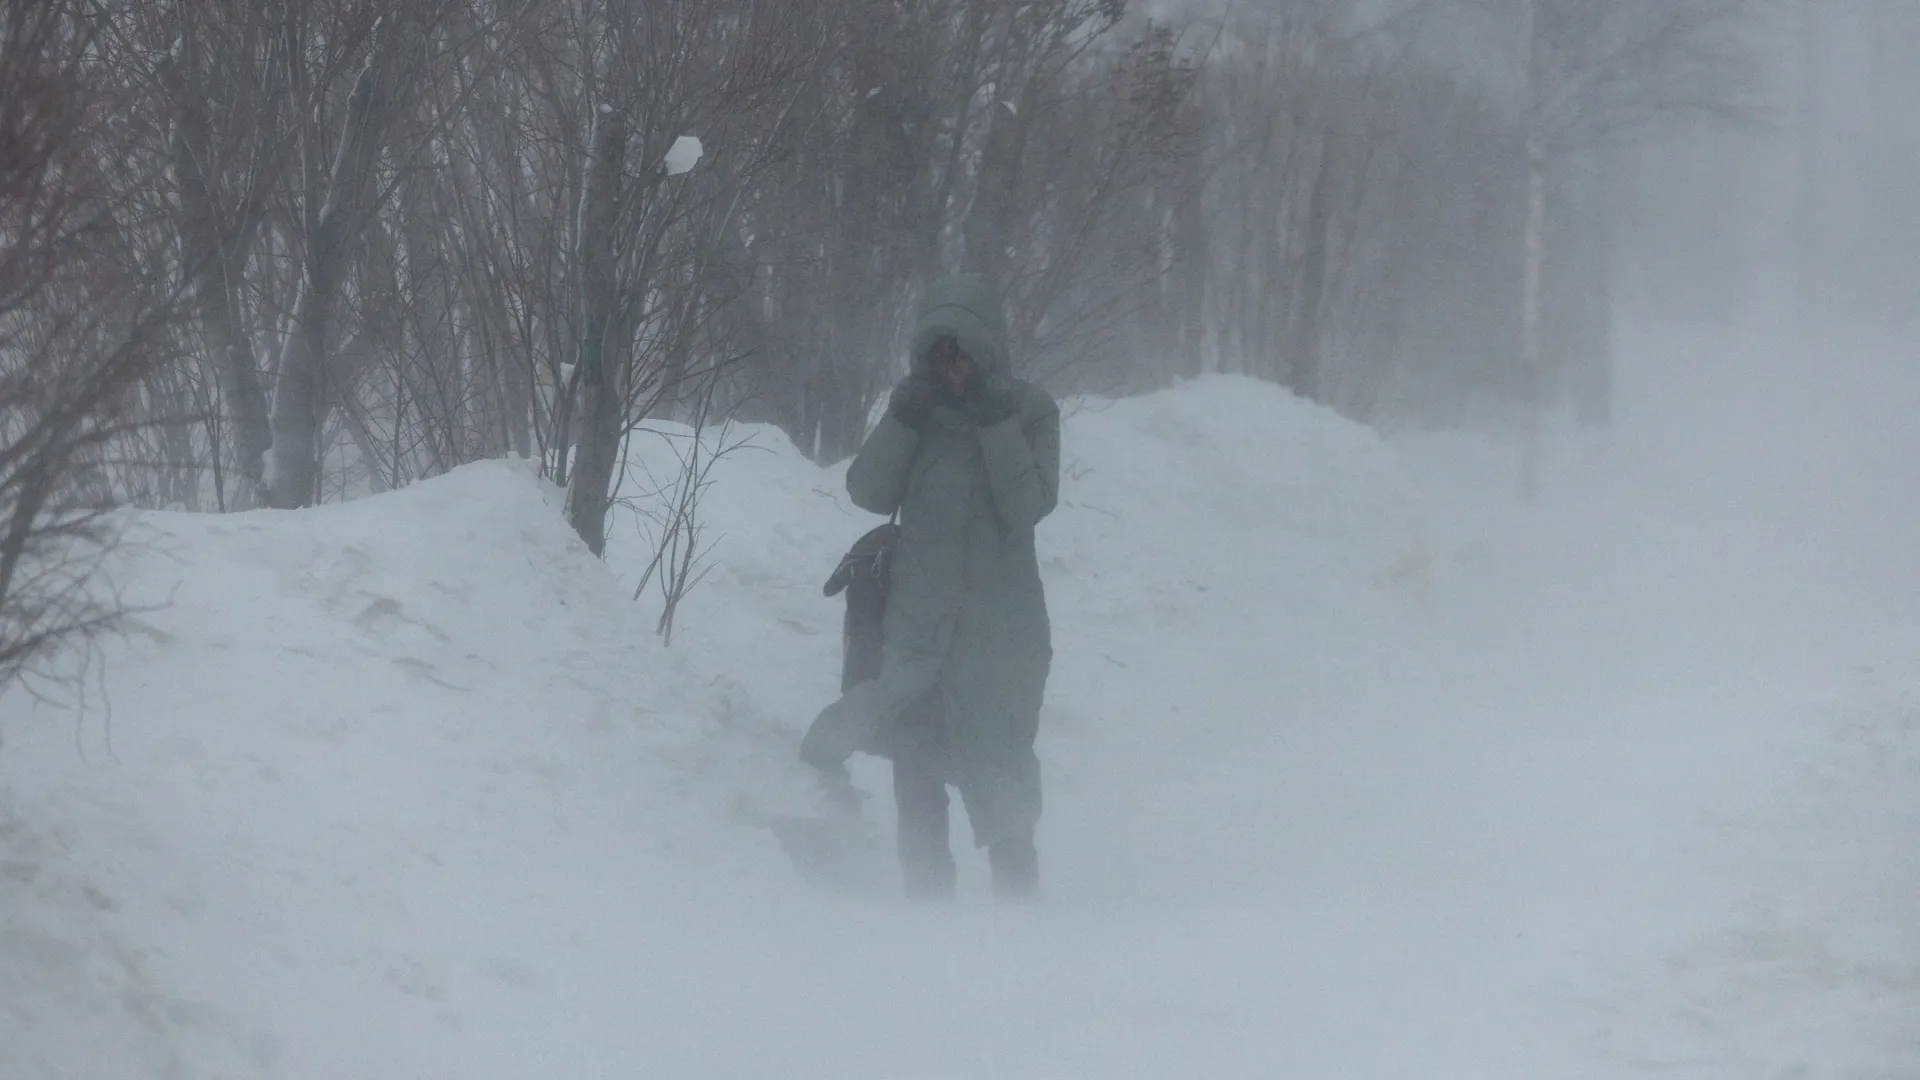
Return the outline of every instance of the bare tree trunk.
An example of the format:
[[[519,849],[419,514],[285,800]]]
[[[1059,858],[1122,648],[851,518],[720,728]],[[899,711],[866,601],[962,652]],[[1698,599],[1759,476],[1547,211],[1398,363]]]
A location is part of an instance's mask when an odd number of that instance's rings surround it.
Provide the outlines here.
[[[1294,391],[1303,398],[1322,403],[1328,401],[1324,373],[1322,320],[1335,239],[1333,202],[1336,185],[1344,182],[1336,152],[1340,133],[1330,127],[1322,136],[1322,147],[1307,211],[1306,244],[1295,309],[1290,322],[1289,360]]]
[[[477,433],[468,429],[467,419],[469,373],[465,368],[455,331],[451,284],[439,229],[441,218],[423,171],[408,178],[400,188],[400,234],[408,273],[407,302],[418,307],[407,314],[416,330],[420,362],[430,384],[441,392],[429,406],[427,440],[447,468],[469,459],[469,446]]]
[[[1534,502],[1538,496],[1546,376],[1543,327],[1543,284],[1547,250],[1546,237],[1547,201],[1545,156],[1530,137],[1527,156],[1528,175],[1521,322],[1522,341],[1520,383],[1522,422],[1520,465],[1516,492],[1523,501]]]
[[[348,100],[339,148],[333,166],[325,202],[309,229],[305,283],[295,309],[294,326],[276,386],[272,414],[273,474],[269,493],[272,507],[285,509],[312,505],[317,499],[320,456],[319,434],[327,404],[343,395],[325,385],[329,375],[328,334],[355,237],[366,218],[381,135],[390,111],[397,42],[383,33],[377,36],[373,54],[357,79]]]
[[[1579,183],[1564,200],[1575,226],[1561,260],[1568,269],[1563,277],[1566,294],[1566,345],[1563,360],[1570,376],[1568,389],[1574,420],[1588,429],[1603,430],[1613,425],[1614,365],[1612,330],[1612,245],[1613,215],[1607,179],[1612,167],[1608,157],[1598,154],[1579,163]]]
[[[968,268],[1004,285],[1007,279],[1009,252],[1014,229],[1015,199],[1019,181],[1021,120],[1007,104],[997,104],[990,107],[990,119],[972,204],[966,224],[966,263]]]
[[[609,364],[609,329],[615,324],[611,310],[616,291],[612,236],[627,140],[626,120],[620,113],[602,104],[594,121],[579,217],[577,261],[582,325],[578,365],[581,415],[577,454],[568,482],[566,510],[569,523],[596,556],[604,552],[606,517],[612,476],[624,430],[625,382],[624,343],[617,343]]]
[[[1171,374],[1189,378],[1198,376],[1206,370],[1206,306],[1212,259],[1206,236],[1206,225],[1201,199],[1197,193],[1189,193],[1175,210],[1172,225],[1175,250],[1175,306],[1178,312],[1177,353]]]
[[[266,404],[250,339],[241,330],[236,316],[243,258],[253,228],[243,228],[239,236],[223,240],[219,219],[201,169],[210,156],[206,151],[203,120],[191,114],[176,127],[172,147],[180,203],[184,250],[189,251],[190,289],[201,334],[210,353],[228,418],[235,461],[242,479],[240,506],[267,504],[263,462],[271,441]],[[222,448],[215,446],[213,452],[217,458]]]
[[[505,406],[504,421],[507,441],[513,454],[522,459],[532,458],[534,450],[531,434],[531,425],[534,397],[531,365],[520,361],[517,357],[500,355],[493,360],[500,368],[499,377],[502,381]],[[482,318],[494,318],[490,314]]]
[[[1821,182],[1822,118],[1821,9],[1831,0],[1801,0],[1801,47],[1798,98],[1795,116],[1796,164],[1792,256],[1793,294],[1802,333],[1808,330],[1826,313],[1823,292],[1825,246],[1821,236],[1823,186]]]
[[[1544,400],[1543,282],[1547,251],[1546,241],[1548,152],[1544,127],[1545,44],[1538,20],[1538,0],[1523,0],[1523,39],[1528,57],[1528,94],[1526,143],[1527,199],[1522,280],[1520,381],[1522,424],[1519,468],[1516,486],[1518,497],[1529,504],[1538,498]]]
[[[1033,88],[1031,75],[1026,81],[1009,86],[997,81],[987,102],[987,128],[981,151],[971,206],[964,226],[966,267],[999,283],[1003,290],[1009,284],[1011,251],[1017,226],[1021,171],[1027,134],[1032,118],[1032,100],[1023,93]],[[1014,74],[1011,59],[1012,41],[1002,41],[999,63],[1002,77]],[[1019,12],[1010,6],[1002,33],[1011,39],[1021,31]],[[1011,93],[1021,93],[1023,100],[1015,101]]]

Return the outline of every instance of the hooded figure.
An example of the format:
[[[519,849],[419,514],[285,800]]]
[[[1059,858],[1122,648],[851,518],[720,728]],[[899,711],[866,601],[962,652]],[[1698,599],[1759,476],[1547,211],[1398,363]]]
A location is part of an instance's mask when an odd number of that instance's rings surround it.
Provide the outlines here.
[[[1041,771],[1034,747],[1051,656],[1050,629],[1035,552],[1034,527],[1057,505],[1060,413],[1049,395],[1011,377],[1006,317],[998,293],[982,277],[955,274],[932,285],[912,339],[911,373],[896,385],[885,415],[849,467],[846,484],[853,503],[876,514],[899,514],[899,532],[891,558],[879,674],[850,688],[817,718],[802,744],[802,759],[822,770],[838,771],[855,751],[893,758],[901,861],[909,895],[933,898],[953,893],[955,872],[948,840],[948,783],[959,789],[977,846],[987,848],[997,896],[1029,898],[1038,885],[1033,833],[1041,813]]]

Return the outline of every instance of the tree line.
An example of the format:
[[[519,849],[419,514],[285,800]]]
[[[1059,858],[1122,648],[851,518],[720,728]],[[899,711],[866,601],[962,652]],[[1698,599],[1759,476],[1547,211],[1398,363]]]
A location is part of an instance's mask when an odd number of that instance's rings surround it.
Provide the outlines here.
[[[1457,422],[1504,409],[1532,416],[1566,398],[1604,423],[1608,342],[1604,147],[1623,130],[1669,118],[1731,119],[1751,103],[1743,43],[1756,0],[1284,0],[1148,14],[1119,0],[0,0],[0,671],[99,615],[83,586],[122,505],[213,511],[300,507],[391,489],[481,458],[521,454],[566,488],[569,522],[599,553],[628,435],[641,424],[733,418],[776,424],[822,463],[848,455],[901,362],[900,343],[918,290],[943,269],[980,269],[1005,285],[1022,372],[1059,392],[1135,393],[1212,370],[1266,377],[1366,422]]]

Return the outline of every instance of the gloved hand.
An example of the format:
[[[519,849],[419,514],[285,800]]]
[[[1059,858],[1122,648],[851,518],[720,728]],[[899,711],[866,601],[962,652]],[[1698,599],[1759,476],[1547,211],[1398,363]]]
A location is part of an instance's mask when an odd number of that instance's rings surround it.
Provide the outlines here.
[[[988,427],[1001,423],[1013,416],[1018,409],[1018,398],[1011,383],[1003,379],[982,379],[973,387],[964,404],[966,412],[979,427]]]
[[[937,390],[931,380],[922,376],[911,374],[902,378],[895,386],[890,396],[887,412],[898,422],[910,429],[918,431],[924,428],[937,401]]]

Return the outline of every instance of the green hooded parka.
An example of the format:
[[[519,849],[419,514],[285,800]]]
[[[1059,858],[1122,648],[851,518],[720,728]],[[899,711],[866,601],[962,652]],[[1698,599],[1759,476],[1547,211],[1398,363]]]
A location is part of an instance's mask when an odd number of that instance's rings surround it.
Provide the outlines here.
[[[939,336],[952,335],[987,377],[1011,388],[1017,405],[1012,418],[983,428],[952,402],[937,405],[919,432],[886,415],[867,439],[846,474],[852,502],[878,515],[899,513],[900,535],[892,559],[879,677],[854,686],[819,715],[803,742],[802,757],[817,768],[837,767],[858,750],[887,756],[889,734],[903,715],[933,693],[946,722],[949,780],[959,789],[979,847],[1031,835],[1041,813],[1041,777],[1034,742],[1052,654],[1050,628],[1035,551],[1035,526],[1055,508],[1058,492],[1060,415],[1056,403],[1040,389],[1011,378],[1006,316],[998,293],[978,275],[952,275],[932,285],[912,338],[913,372],[930,377],[927,354]]]

